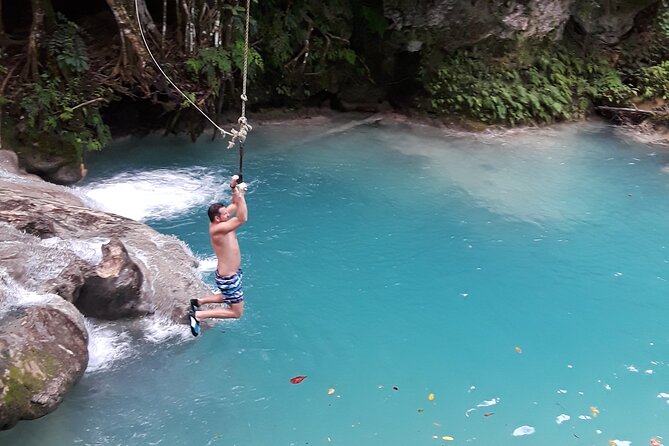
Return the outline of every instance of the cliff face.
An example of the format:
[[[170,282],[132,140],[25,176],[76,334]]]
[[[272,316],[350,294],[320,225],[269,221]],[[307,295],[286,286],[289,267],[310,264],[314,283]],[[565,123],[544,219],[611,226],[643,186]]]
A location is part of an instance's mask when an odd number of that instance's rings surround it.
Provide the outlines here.
[[[86,151],[102,149],[111,139],[110,130],[124,134],[158,130],[198,136],[211,126],[193,107],[184,104],[184,97],[160,74],[148,53],[147,46],[175,83],[216,122],[236,122],[241,105],[244,41],[243,3],[231,0],[181,0],[173,3],[156,0],[91,0],[82,8],[61,0],[33,0],[29,2],[0,1],[0,126],[0,144],[18,151],[24,168],[50,181],[69,184],[86,174],[81,163]],[[611,61],[611,50],[620,53],[627,38],[646,34],[647,29],[660,23],[667,8],[661,0],[466,0],[271,0],[252,3],[248,75],[248,108],[251,113],[267,108],[327,106],[342,110],[374,111],[415,107],[420,100],[429,101],[430,79],[423,74],[449,67],[448,55],[464,47],[510,47],[547,38],[555,42],[568,41],[586,55],[602,54]],[[651,67],[664,61],[664,56],[647,58]],[[504,53],[494,57],[513,59],[516,55]]]
[[[469,1],[449,0],[384,0],[384,13],[396,29],[418,29],[429,30],[448,49],[454,49],[466,45],[470,45],[490,37],[501,39],[551,37],[555,39],[562,39],[564,27],[572,19],[586,35],[607,45],[616,44],[634,26],[634,20],[638,13],[658,2],[658,0],[520,0],[513,1],[499,0],[473,0]]]

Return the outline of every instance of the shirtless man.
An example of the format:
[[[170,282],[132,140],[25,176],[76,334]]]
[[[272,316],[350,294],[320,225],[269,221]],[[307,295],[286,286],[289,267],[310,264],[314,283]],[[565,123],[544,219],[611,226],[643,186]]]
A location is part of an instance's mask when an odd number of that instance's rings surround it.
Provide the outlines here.
[[[212,204],[207,211],[210,221],[209,229],[210,241],[217,258],[217,267],[215,279],[221,294],[215,294],[197,299],[191,299],[189,315],[192,336],[197,336],[200,330],[199,321],[208,318],[233,318],[238,319],[243,315],[244,301],[242,287],[243,274],[240,267],[241,261],[240,249],[235,231],[247,221],[248,215],[247,207],[244,196],[246,189],[246,183],[237,183],[239,177],[233,176],[230,183],[232,190],[232,203],[227,207],[220,203]],[[222,303],[226,305],[214,309],[200,310],[200,306],[211,303]]]

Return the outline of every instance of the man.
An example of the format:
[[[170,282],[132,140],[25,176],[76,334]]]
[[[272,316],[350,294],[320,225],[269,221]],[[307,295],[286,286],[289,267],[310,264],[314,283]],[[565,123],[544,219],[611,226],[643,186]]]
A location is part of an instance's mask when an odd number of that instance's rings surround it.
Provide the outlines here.
[[[227,207],[220,203],[213,204],[207,209],[210,222],[209,229],[210,241],[217,258],[216,283],[221,293],[211,295],[197,299],[191,299],[190,304],[189,316],[192,335],[197,336],[200,330],[199,321],[208,318],[239,318],[243,315],[244,301],[242,286],[241,258],[239,245],[235,231],[247,221],[248,213],[244,195],[247,187],[245,183],[236,184],[239,178],[235,174],[230,181],[232,191],[232,203]],[[205,310],[199,310],[200,306],[211,303],[222,303],[226,306]]]

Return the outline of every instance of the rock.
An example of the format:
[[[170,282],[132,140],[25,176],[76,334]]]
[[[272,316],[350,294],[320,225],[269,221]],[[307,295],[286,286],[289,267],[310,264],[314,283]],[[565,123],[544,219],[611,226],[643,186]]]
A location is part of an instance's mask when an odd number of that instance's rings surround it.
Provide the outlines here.
[[[0,429],[9,429],[20,420],[34,419],[50,413],[62,402],[64,396],[82,376],[88,363],[88,353],[87,348],[88,338],[83,318],[76,308],[58,296],[53,295],[48,299],[35,306],[19,307],[5,314],[0,320]]]
[[[620,42],[621,38],[632,29],[636,16],[645,9],[660,2],[657,0],[577,0],[574,8],[573,19],[585,33],[599,40],[606,45],[614,45]]]
[[[552,36],[557,39],[561,37],[564,26],[568,21],[574,0],[534,0],[516,1],[494,0],[463,1],[455,0],[421,0],[414,2],[407,2],[403,0],[384,0],[384,15],[391,20],[395,29],[413,28],[430,30],[434,36],[447,50],[473,44],[489,37],[497,37],[502,39]]]
[[[502,39],[550,37],[556,39],[561,39],[566,24],[571,18],[577,23],[584,33],[608,45],[617,44],[620,40],[633,26],[635,17],[643,10],[661,1],[659,0],[485,0],[460,1],[456,0],[420,0],[413,2],[402,0],[384,0],[384,15],[392,22],[395,29],[419,29],[430,30],[434,38],[442,43],[443,47],[450,50],[476,43],[490,37]]]
[[[69,185],[74,184],[81,180],[85,175],[85,170],[80,161],[76,159],[72,160],[72,156],[62,157],[58,155],[36,150],[31,150],[23,155],[21,161],[25,170],[29,173],[37,175],[47,181],[61,185]]]
[[[184,315],[190,298],[211,294],[196,272],[197,262],[187,247],[176,238],[160,234],[144,224],[116,215],[88,208],[71,190],[23,175],[16,175],[0,169],[0,258],[9,275],[29,290],[41,293],[55,293],[72,302],[88,315],[108,319],[139,316],[154,313],[180,323],[185,323]]]
[[[102,245],[102,261],[90,276],[86,277],[83,284],[75,298],[76,307],[86,316],[109,320],[127,317],[134,317],[146,315],[153,312],[153,306],[141,303],[141,287],[143,279],[143,275],[136,263],[132,261],[125,247],[116,237],[106,244]]]

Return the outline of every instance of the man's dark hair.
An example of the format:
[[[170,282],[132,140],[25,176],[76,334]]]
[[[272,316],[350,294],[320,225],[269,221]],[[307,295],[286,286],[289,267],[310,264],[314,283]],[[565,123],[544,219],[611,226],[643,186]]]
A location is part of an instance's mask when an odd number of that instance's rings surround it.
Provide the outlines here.
[[[208,209],[208,216],[210,220],[210,222],[214,222],[215,217],[219,215],[219,210],[224,207],[226,207],[221,203],[213,203],[215,204],[210,205]]]

